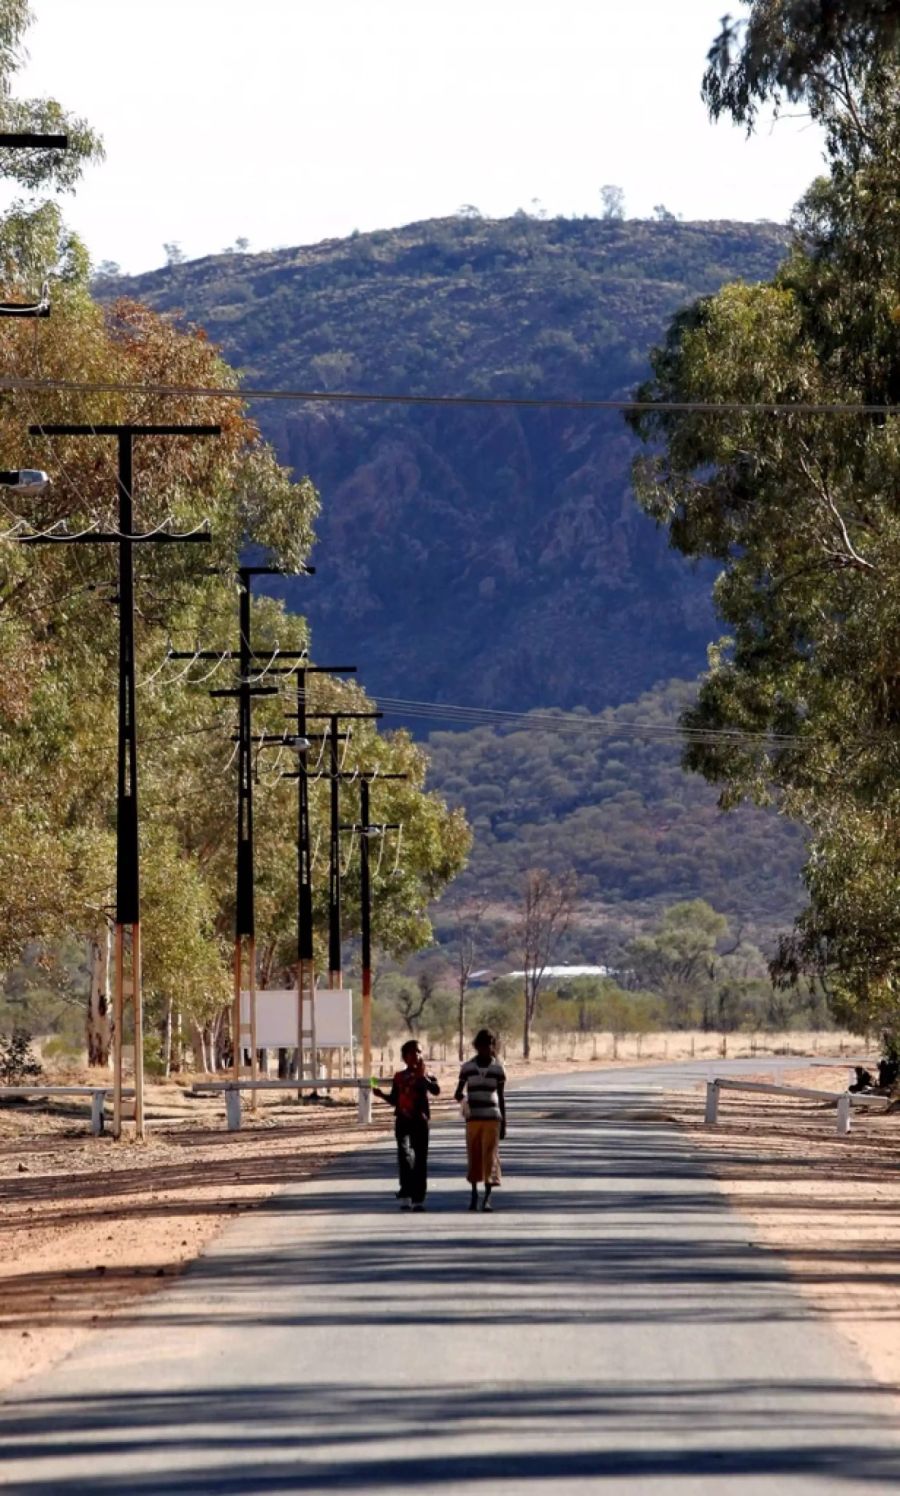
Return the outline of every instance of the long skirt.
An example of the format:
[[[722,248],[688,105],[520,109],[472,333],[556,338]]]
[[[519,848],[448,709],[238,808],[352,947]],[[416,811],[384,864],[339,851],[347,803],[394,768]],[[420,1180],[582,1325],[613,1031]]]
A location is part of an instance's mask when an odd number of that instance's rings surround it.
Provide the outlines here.
[[[466,1135],[468,1166],[467,1179],[472,1184],[484,1183],[494,1186],[499,1185],[501,1176],[499,1155],[500,1121],[493,1119],[470,1119],[466,1123]]]

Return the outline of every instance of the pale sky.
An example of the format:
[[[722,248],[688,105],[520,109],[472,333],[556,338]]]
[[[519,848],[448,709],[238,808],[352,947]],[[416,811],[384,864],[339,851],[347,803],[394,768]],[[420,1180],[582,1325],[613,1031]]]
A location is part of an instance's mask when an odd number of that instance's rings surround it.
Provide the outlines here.
[[[255,249],[292,245],[453,213],[466,202],[496,217],[539,204],[551,214],[596,214],[602,183],[622,185],[628,216],[647,216],[658,202],[687,218],[783,219],[821,165],[819,135],[802,121],[784,120],[750,141],[731,124],[710,125],[698,94],[705,56],[724,10],[741,8],[736,0],[623,0],[151,0],[32,0],[38,21],[29,34],[30,63],[20,75],[17,92],[50,93],[87,118],[105,135],[107,161],[89,171],[66,216],[87,240],[95,262],[108,257],[134,273],[163,263],[162,241],[179,240],[190,258],[218,251],[244,235]]]

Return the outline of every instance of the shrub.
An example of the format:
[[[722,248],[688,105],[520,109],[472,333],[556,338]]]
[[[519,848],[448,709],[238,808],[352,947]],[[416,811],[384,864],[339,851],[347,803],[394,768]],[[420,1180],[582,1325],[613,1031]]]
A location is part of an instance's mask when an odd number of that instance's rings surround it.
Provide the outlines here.
[[[42,1067],[31,1049],[31,1034],[19,1027],[14,1027],[10,1035],[0,1035],[0,1083],[9,1086],[21,1085],[42,1076]]]

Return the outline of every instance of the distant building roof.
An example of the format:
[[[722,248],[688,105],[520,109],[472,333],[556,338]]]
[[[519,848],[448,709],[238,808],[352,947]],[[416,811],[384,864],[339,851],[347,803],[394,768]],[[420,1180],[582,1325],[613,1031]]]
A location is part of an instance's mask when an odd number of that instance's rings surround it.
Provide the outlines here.
[[[613,969],[600,965],[571,965],[548,966],[543,974],[545,980],[560,980],[581,977],[594,977],[599,978],[610,977],[616,974]],[[524,970],[497,972],[490,969],[484,969],[470,974],[469,986],[488,986],[493,980],[510,979],[523,979],[525,975]]]
[[[614,975],[613,969],[600,965],[572,965],[547,966],[543,972],[544,978],[556,979],[580,977],[605,977]],[[512,971],[502,975],[513,978],[522,978],[526,975],[524,971]]]

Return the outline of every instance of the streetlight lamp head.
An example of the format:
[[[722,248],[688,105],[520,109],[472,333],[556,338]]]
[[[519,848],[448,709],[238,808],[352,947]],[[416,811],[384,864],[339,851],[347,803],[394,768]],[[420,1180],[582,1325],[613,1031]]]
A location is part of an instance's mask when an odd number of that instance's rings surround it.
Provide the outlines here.
[[[299,735],[290,736],[286,741],[286,745],[289,750],[299,755],[307,753],[311,745],[310,741],[307,737]]]
[[[22,496],[36,497],[42,495],[51,483],[48,474],[40,470],[24,470],[0,471],[0,486],[11,488]]]

